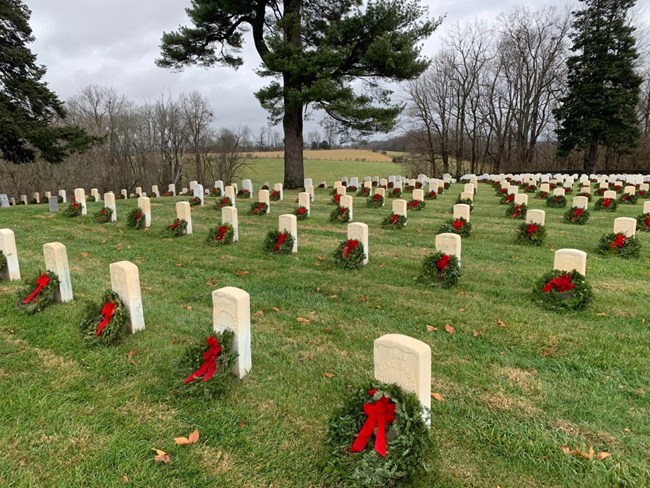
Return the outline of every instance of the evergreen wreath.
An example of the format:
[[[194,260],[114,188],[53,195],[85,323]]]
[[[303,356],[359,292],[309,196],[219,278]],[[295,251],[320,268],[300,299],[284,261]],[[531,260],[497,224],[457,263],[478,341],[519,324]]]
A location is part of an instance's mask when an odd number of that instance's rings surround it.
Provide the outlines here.
[[[583,225],[589,220],[590,214],[589,210],[585,208],[573,207],[564,213],[564,222],[572,224]]]
[[[536,194],[536,198],[546,200],[549,196],[549,192],[545,191],[538,191]]]
[[[561,195],[550,195],[546,200],[546,206],[550,208],[565,208],[567,204],[567,200],[565,196]]]
[[[357,196],[364,197],[368,197],[370,196],[371,188],[365,187],[365,186],[359,189]]]
[[[122,194],[121,193],[118,195],[116,195],[116,199],[118,200],[122,200],[127,198]]]
[[[473,200],[471,199],[461,199],[460,196],[459,196],[456,201],[456,204],[464,204],[469,205],[471,213],[473,210]]]
[[[343,207],[339,205],[334,209],[332,211],[330,215],[330,223],[346,223],[350,222],[350,209],[347,207]]]
[[[639,197],[646,197],[648,192],[645,190],[643,190],[637,189],[636,195]]]
[[[217,187],[214,187],[211,192],[211,196],[216,197],[221,197],[222,195],[222,193],[221,188]]]
[[[637,218],[637,230],[648,232],[650,232],[650,213],[646,213],[639,215]]]
[[[86,201],[90,203],[92,203],[96,202],[96,200],[95,196],[91,195],[90,195],[86,197]]]
[[[63,203],[63,196],[61,195],[57,195],[57,202],[59,203]]]
[[[333,255],[334,264],[339,267],[347,269],[355,269],[361,267],[365,258],[365,252],[363,244],[359,240],[353,239],[347,239],[340,242],[340,243]]]
[[[401,197],[403,193],[401,188],[392,188],[388,193],[388,197],[391,198],[399,198]]]
[[[339,193],[334,193],[330,203],[337,206],[340,204],[340,200],[341,196]]]
[[[502,197],[502,196],[507,194],[508,193],[508,189],[506,188],[501,187],[501,186],[500,182],[495,182],[494,187],[496,195],[497,196]]]
[[[537,191],[537,186],[533,184],[528,184],[530,185],[525,185],[524,184],[523,189],[525,193],[536,193]]]
[[[281,195],[280,191],[276,190],[275,190],[271,192],[270,196],[270,200],[273,201],[279,201],[281,196]]]
[[[291,254],[293,250],[294,239],[290,233],[285,231],[281,232],[278,230],[273,230],[268,232],[264,242],[264,248],[266,252],[277,254]]]
[[[367,206],[371,208],[379,208],[384,206],[385,201],[384,197],[380,194],[376,192],[373,196],[367,199]]]
[[[3,272],[4,273],[8,266],[7,259],[3,251],[1,249],[0,252],[0,274],[1,276]]]
[[[515,194],[511,193],[507,193],[502,195],[501,194],[500,203],[501,204],[509,205],[514,202]]]
[[[425,258],[422,264],[422,273],[417,277],[417,281],[431,287],[437,287],[448,288],[457,284],[461,274],[461,269],[457,257],[452,255],[448,255],[442,252],[437,252]]]
[[[268,190],[270,189],[268,183],[266,183],[262,185],[261,190]]]
[[[590,203],[592,199],[592,197],[591,193],[586,192],[582,192],[577,195],[578,196],[586,197],[587,198]]]
[[[459,235],[462,237],[468,237],[471,235],[472,227],[471,223],[462,217],[456,219],[452,219],[447,223],[442,225],[437,233],[454,233]]]
[[[557,185],[564,188],[565,192],[565,194],[568,194],[573,193],[573,188],[570,186],[566,186],[566,187],[562,185]]]
[[[177,218],[170,224],[165,227],[162,232],[164,237],[180,237],[186,234],[187,227],[188,223],[186,220]]]
[[[608,191],[608,188],[599,188],[595,190],[595,194],[598,196],[604,196],[605,191]]]
[[[406,216],[393,213],[391,215],[386,217],[382,222],[381,226],[385,228],[396,229],[402,229],[406,224],[407,220]]]
[[[307,219],[309,216],[309,212],[308,208],[303,206],[299,206],[294,212],[298,221],[302,221]]]
[[[57,275],[51,271],[47,271],[30,280],[27,280],[28,286],[18,292],[18,308],[24,310],[27,314],[32,314],[40,311],[46,307],[55,300],[55,296],[59,289],[60,281]]]
[[[71,202],[64,212],[63,213],[65,216],[70,217],[76,217],[81,215],[82,213],[83,206],[79,203],[73,198]]]
[[[602,236],[599,242],[598,249],[598,253],[606,255],[617,255],[623,258],[638,258],[640,254],[641,244],[639,240],[636,236],[629,237],[622,233],[609,233]]]
[[[423,185],[423,183],[419,181],[416,181],[415,185],[415,189],[422,189]]]
[[[188,200],[190,204],[190,206],[200,206],[201,204],[201,198],[197,196],[194,196]]]
[[[593,298],[593,293],[591,287],[587,282],[584,276],[575,270],[568,272],[557,270],[553,270],[540,278],[535,284],[533,290],[533,299],[540,305],[549,310],[581,310],[585,308]]]
[[[224,198],[217,199],[215,204],[217,209],[221,209],[225,207],[228,207],[233,206],[232,200],[228,197],[222,197]]]
[[[327,188],[326,184],[324,183],[320,183],[318,186],[318,188]]]
[[[224,394],[233,382],[232,368],[234,367],[238,354],[233,351],[234,331],[227,329],[221,332],[214,332],[204,341],[193,341],[187,346],[179,364],[179,376],[184,377],[182,389],[183,394],[201,396],[207,399],[212,399]]]
[[[632,194],[624,193],[618,200],[620,204],[628,204],[630,205],[637,204],[638,200],[638,196],[636,194]]]
[[[145,215],[141,208],[137,207],[130,211],[127,217],[127,227],[138,230],[144,228],[145,224]]]
[[[525,219],[527,212],[527,205],[522,203],[523,204],[517,204],[512,202],[506,210],[505,215],[514,219]]]
[[[207,239],[206,237],[206,242],[211,245],[217,246],[222,245],[227,245],[232,243],[234,238],[234,227],[230,224],[226,223],[219,226],[216,226],[209,229]]]
[[[241,188],[237,193],[237,196],[241,198],[251,198],[251,194],[249,190]]]
[[[387,189],[391,189],[394,188],[394,182],[388,181],[387,184]]]
[[[425,200],[430,200],[437,199],[437,192],[432,190],[425,194]]]
[[[325,441],[326,453],[321,463],[326,483],[331,485],[361,488],[372,488],[382,486],[392,486],[397,483],[405,485],[427,469],[426,461],[433,447],[432,437],[425,421],[423,407],[416,396],[403,390],[395,384],[385,384],[374,381],[365,384],[346,399],[344,403],[330,417]],[[368,416],[364,413],[366,407],[369,411],[375,404],[387,409],[388,417],[384,417],[386,425],[384,443],[376,437],[380,431],[372,432],[369,427],[377,417]],[[384,455],[379,452],[385,448]]]
[[[618,206],[618,202],[616,199],[606,198],[600,198],[595,202],[594,209],[597,211],[604,211],[615,212]]]
[[[410,200],[407,204],[408,209],[418,211],[424,209],[427,203],[423,200],[416,200],[412,199],[414,200]]]
[[[255,215],[266,215],[268,210],[268,206],[269,205],[264,202],[256,202],[252,204],[251,205],[250,210],[250,214]]]
[[[111,290],[105,290],[101,303],[87,303],[81,320],[79,329],[83,342],[88,345],[100,345],[109,346],[118,344],[129,332],[129,313],[116,293]]]
[[[100,223],[106,223],[111,222],[111,220],[113,212],[112,208],[108,207],[104,207],[97,212],[96,212],[94,216],[97,222]]]
[[[451,182],[443,182],[444,189],[446,190],[450,188],[451,186]]]
[[[405,189],[405,192],[408,193],[412,193],[415,188],[415,186],[413,185],[407,185]]]
[[[347,186],[347,191],[352,193],[356,193],[358,191],[358,187],[353,185],[349,185],[351,186]]]
[[[542,244],[547,234],[546,230],[544,226],[536,223],[521,223],[518,228],[516,239],[517,243],[528,244],[538,246]]]

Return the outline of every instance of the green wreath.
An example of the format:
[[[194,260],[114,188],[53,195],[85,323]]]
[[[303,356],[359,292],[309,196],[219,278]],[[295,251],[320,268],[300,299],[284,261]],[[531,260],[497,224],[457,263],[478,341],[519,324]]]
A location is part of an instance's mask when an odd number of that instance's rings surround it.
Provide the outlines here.
[[[635,194],[624,194],[620,196],[618,200],[620,204],[627,204],[631,205],[639,203],[638,202],[638,196]]]
[[[99,345],[110,346],[118,344],[130,332],[129,319],[129,313],[117,294],[111,290],[105,290],[101,303],[87,303],[84,311],[79,330],[83,341],[87,345]],[[111,310],[106,310],[106,306],[114,308]],[[109,313],[109,320],[104,324]]]
[[[402,189],[398,188],[391,188],[389,192],[387,194],[388,198],[400,198],[402,195],[403,194]]]
[[[329,219],[331,223],[346,223],[350,222],[350,209],[347,207],[343,207],[339,205],[330,213],[330,219]]]
[[[536,198],[545,200],[550,196],[549,192],[545,191],[538,191],[536,194]]]
[[[520,223],[516,236],[516,240],[518,243],[527,244],[538,246],[542,244],[547,234],[545,227],[536,223]]]
[[[76,217],[81,215],[82,214],[83,206],[82,204],[77,202],[73,199],[69,205],[63,213],[66,217]]]
[[[381,226],[384,228],[397,229],[402,229],[406,224],[407,220],[407,216],[391,213],[391,215],[387,216],[382,222]]]
[[[96,196],[90,195],[86,197],[86,201],[89,203],[93,203],[97,201],[95,197]]]
[[[111,222],[111,220],[113,212],[112,208],[108,207],[104,207],[97,212],[96,212],[94,216],[97,222],[100,223],[106,223]]]
[[[407,204],[408,209],[416,211],[419,211],[425,208],[426,204],[427,203],[423,200],[410,200]]]
[[[331,485],[361,488],[392,486],[397,483],[407,486],[409,481],[414,479],[428,468],[426,462],[433,448],[432,437],[424,419],[424,410],[418,398],[413,393],[407,393],[395,384],[384,384],[373,380],[354,391],[332,415],[329,420],[325,442],[326,453],[321,462],[326,483]],[[389,398],[390,403],[395,405],[394,420],[392,424],[386,427],[386,457],[381,456],[373,447],[374,434],[370,439],[363,451],[352,453],[351,448],[368,417],[364,413],[364,405],[378,401],[384,396]]]
[[[228,328],[222,332],[212,332],[207,340],[214,344],[213,339],[217,340],[220,351],[216,357],[215,362],[216,368],[213,375],[207,381],[203,381],[206,375],[196,376],[193,380],[189,381],[193,377],[193,373],[198,372],[204,363],[204,355],[211,349],[211,343],[206,345],[206,341],[194,341],[188,344],[179,362],[179,375],[185,380],[182,384],[182,394],[200,396],[211,399],[224,394],[233,382],[232,370],[239,355],[233,351],[234,332]]]
[[[437,199],[437,192],[432,190],[425,194],[425,200],[430,200]]]
[[[365,252],[363,244],[359,240],[353,239],[347,239],[340,242],[340,243],[333,255],[334,264],[339,267],[347,269],[355,269],[361,267],[365,258]]]
[[[232,243],[234,238],[234,227],[230,224],[226,223],[221,225],[210,228],[206,240],[208,244],[216,246],[223,245],[227,245]]]
[[[525,219],[527,212],[527,208],[528,208],[526,204],[517,204],[513,202],[506,208],[505,216],[515,219]]]
[[[537,191],[537,186],[535,185],[530,184],[528,185],[523,185],[523,189],[525,193],[536,193]]]
[[[650,232],[650,213],[646,213],[639,215],[637,218],[637,230],[648,232]]]
[[[507,194],[502,194],[500,198],[500,204],[505,205],[509,205],[514,202],[515,194],[509,193],[505,193]]]
[[[268,210],[268,204],[267,204],[263,202],[256,202],[252,204],[251,205],[250,210],[250,214],[253,215],[266,215]]]
[[[459,196],[456,201],[456,204],[464,204],[469,205],[471,213],[473,210],[473,200],[469,199],[461,199],[460,196]]]
[[[550,195],[546,200],[546,207],[553,208],[565,208],[567,204],[567,200],[565,196],[561,195]]]
[[[202,202],[201,198],[197,196],[194,196],[188,200],[191,207],[198,206],[200,206]]]
[[[603,198],[599,198],[595,203],[594,208],[597,211],[604,211],[615,212],[618,206],[618,199]]]
[[[188,223],[186,220],[177,218],[170,224],[165,227],[162,232],[163,237],[180,237],[186,234],[187,227]]]
[[[251,194],[249,190],[245,189],[241,189],[237,192],[237,196],[241,198],[251,198]]]
[[[219,198],[216,200],[215,205],[217,209],[221,209],[225,207],[228,207],[233,206],[232,200],[229,197],[225,196],[227,197]]]
[[[276,190],[275,190],[271,192],[270,196],[270,200],[273,201],[278,201],[281,199],[281,195],[280,191]]]
[[[145,224],[145,214],[141,208],[137,207],[130,211],[127,217],[127,227],[138,230],[144,228]]]
[[[419,282],[431,287],[436,287],[449,288],[457,284],[461,275],[461,268],[457,257],[453,255],[448,255],[442,252],[437,252],[423,259],[421,274],[415,279]]]
[[[296,215],[296,220],[301,221],[305,220],[309,218],[309,210],[306,208],[308,207],[300,206],[294,211],[294,215]]]
[[[580,225],[586,224],[589,219],[590,213],[588,209],[584,208],[574,207],[570,207],[564,214],[563,218],[565,223]]]
[[[599,242],[598,249],[598,253],[606,255],[616,255],[626,259],[631,258],[638,258],[640,254],[641,244],[638,238],[634,236],[629,237],[622,233],[609,233],[602,236]]]
[[[461,217],[457,219],[452,219],[447,223],[442,225],[439,230],[437,234],[444,233],[454,233],[459,235],[462,237],[470,237],[472,229],[472,224],[468,221]]]
[[[1,249],[0,252],[0,276],[4,273],[8,266],[7,259],[3,251]]]
[[[211,196],[216,197],[221,197],[222,193],[221,189],[218,187],[214,187],[211,191]]]
[[[593,293],[591,287],[587,282],[584,276],[575,270],[569,272],[553,270],[540,278],[535,284],[533,290],[533,300],[548,310],[581,310],[585,308],[593,298]]]
[[[33,314],[42,310],[54,301],[56,293],[59,291],[60,281],[57,275],[51,271],[45,271],[45,272],[30,280],[25,281],[30,284],[25,288],[19,291],[17,295],[18,299],[18,308],[29,314]],[[43,280],[47,276],[47,284],[41,288],[40,293],[33,295],[37,288],[40,287],[39,280]]]
[[[293,250],[294,239],[290,232],[281,232],[278,230],[273,230],[268,232],[264,242],[264,248],[266,252],[277,254],[291,254]]]
[[[341,205],[340,204],[340,200],[341,196],[339,193],[334,193],[334,194],[331,200],[330,199],[330,204],[337,206]]]
[[[367,199],[367,207],[374,208],[379,208],[384,206],[385,201],[384,197],[380,194],[376,192],[373,196]]]
[[[362,197],[369,197],[371,192],[371,188],[365,186],[360,188],[357,194],[357,196]]]

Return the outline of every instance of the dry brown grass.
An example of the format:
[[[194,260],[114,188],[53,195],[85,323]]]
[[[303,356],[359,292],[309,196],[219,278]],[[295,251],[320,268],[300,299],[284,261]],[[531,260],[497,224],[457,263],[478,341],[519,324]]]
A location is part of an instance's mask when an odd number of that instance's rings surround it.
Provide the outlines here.
[[[392,157],[386,154],[360,149],[334,149],[330,150],[306,150],[303,152],[305,160],[324,160],[347,161],[357,161],[362,162],[366,161],[377,162],[392,162]],[[254,158],[263,158],[282,159],[284,154],[283,151],[270,151],[266,152],[254,152],[250,154]]]

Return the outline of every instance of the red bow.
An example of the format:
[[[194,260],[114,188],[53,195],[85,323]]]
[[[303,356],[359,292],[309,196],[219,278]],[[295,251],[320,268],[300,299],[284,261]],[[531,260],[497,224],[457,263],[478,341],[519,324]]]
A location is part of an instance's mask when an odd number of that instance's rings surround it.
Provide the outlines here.
[[[184,381],[185,384],[189,383],[203,376],[203,382],[207,382],[216,373],[216,361],[219,354],[221,353],[222,349],[217,338],[211,335],[207,340],[207,344],[210,346],[208,350],[203,353],[203,362],[197,371],[188,376]]]
[[[444,254],[436,263],[437,269],[441,272],[449,267],[451,257],[448,255]]]
[[[618,233],[615,238],[610,245],[610,247],[622,248],[625,245],[626,237],[623,233]]]
[[[365,448],[376,426],[377,430],[374,448],[381,456],[386,457],[386,426],[394,423],[396,406],[388,397],[382,396],[377,402],[364,404],[364,413],[368,417],[354,441],[350,451],[353,452],[362,452]],[[377,391],[373,389],[368,392],[372,397]]]
[[[276,242],[274,249],[274,251],[279,251],[284,242],[286,241],[287,237],[287,233],[282,233],[278,238],[278,239]]]
[[[460,219],[456,219],[453,223],[453,227],[457,230],[461,229],[465,224],[465,222],[464,221]]]
[[[520,216],[522,212],[522,208],[521,205],[516,205],[514,210],[511,216],[513,218],[519,217]]]
[[[342,251],[341,255],[343,259],[347,259],[350,255],[351,256],[355,249],[358,247],[359,243],[357,240],[348,240]]]
[[[576,208],[574,212],[574,217],[578,217],[582,215],[583,215],[584,211],[582,208]]]
[[[300,215],[301,215],[305,214],[307,210],[306,207],[299,207],[297,210],[297,214]]]
[[[534,234],[538,231],[539,227],[537,224],[528,224],[527,227],[527,231],[529,235],[533,235]]]
[[[225,226],[220,226],[218,230],[218,234],[215,238],[215,240],[220,241],[224,238],[225,234],[228,232],[228,228]]]
[[[105,327],[110,321],[112,317],[117,306],[116,302],[108,302],[104,304],[101,312],[103,319],[99,324],[96,333],[97,336],[100,336],[102,332]]]
[[[392,214],[390,221],[391,226],[392,225],[394,225],[398,222],[399,218],[399,215],[395,214]]]
[[[28,297],[23,300],[23,304],[27,304],[36,298],[49,283],[51,278],[46,274],[42,274],[36,281],[37,287]]]
[[[603,207],[608,208],[612,203],[612,199],[608,198],[605,198],[603,201]]]
[[[542,291],[545,293],[549,293],[553,290],[556,290],[561,293],[572,289],[576,286],[572,282],[572,276],[569,274],[562,274],[562,275],[549,281],[544,287]]]
[[[645,220],[645,224],[646,228],[650,229],[650,215],[647,216]]]
[[[375,201],[379,201],[382,197],[381,195],[377,193],[377,194],[374,195],[373,198]]]
[[[514,199],[514,194],[510,194],[506,197],[505,202],[506,203],[511,203]]]
[[[334,203],[339,203],[340,199],[340,193],[339,195],[338,193],[334,195],[333,199]]]

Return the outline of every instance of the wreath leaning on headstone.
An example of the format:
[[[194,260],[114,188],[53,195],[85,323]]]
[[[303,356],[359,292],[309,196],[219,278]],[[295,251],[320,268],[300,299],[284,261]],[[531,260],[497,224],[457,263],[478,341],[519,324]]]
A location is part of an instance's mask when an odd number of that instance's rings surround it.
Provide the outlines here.
[[[650,211],[649,213],[645,213],[638,216],[637,219],[637,230],[648,232],[650,232]]]
[[[462,237],[470,237],[472,229],[472,224],[468,221],[462,217],[455,219],[452,218],[448,223],[442,225],[437,233],[454,233],[459,235]]]
[[[355,391],[330,417],[325,441],[326,453],[321,463],[326,482],[338,486],[361,487],[367,488],[392,485],[398,482],[405,484],[427,469],[426,461],[433,446],[431,434],[425,422],[423,408],[416,395],[404,392],[398,385],[372,382]]]
[[[28,283],[27,287],[18,292],[18,307],[27,313],[32,314],[40,311],[53,302],[56,294],[59,289],[60,281],[57,275],[51,271],[46,271],[33,279],[25,281]]]
[[[112,213],[113,215],[113,210],[109,207],[104,207],[97,212],[96,212],[94,216],[97,222],[100,223],[107,223],[111,221]]]
[[[384,197],[380,194],[379,193],[375,193],[375,194],[367,199],[367,207],[374,208],[378,208],[383,207],[385,201]]]
[[[186,220],[177,218],[170,224],[165,227],[162,232],[163,237],[180,237],[186,234],[187,227],[188,223]]]
[[[638,200],[638,196],[635,194],[630,194],[626,193],[622,195],[621,195],[619,199],[618,198],[619,203],[632,205],[637,204]]]
[[[418,211],[424,209],[427,203],[423,200],[418,200],[412,199],[407,203],[407,207],[408,209]]]
[[[144,213],[141,208],[137,207],[132,210],[129,213],[127,217],[127,227],[138,230],[145,226],[145,217]]]
[[[229,197],[225,196],[227,197],[219,198],[216,200],[215,205],[216,209],[221,209],[225,207],[228,207],[233,206],[232,201]]]
[[[227,245],[232,243],[234,238],[234,228],[230,223],[226,223],[210,228],[206,240],[208,244],[216,246],[223,245]]]
[[[238,355],[233,349],[234,334],[232,330],[227,329],[222,332],[214,332],[204,341],[194,341],[187,346],[179,364],[180,373],[184,378],[182,389],[183,393],[190,395],[198,395],[210,399],[224,394],[233,378],[232,370]]]
[[[525,203],[517,204],[513,202],[507,207],[505,214],[505,216],[515,219],[525,219],[527,212],[528,207]]]
[[[567,204],[567,200],[565,196],[561,195],[551,195],[547,197],[546,202],[546,206],[550,208],[565,208]]]
[[[616,199],[608,198],[600,198],[595,202],[594,209],[597,211],[604,211],[615,212],[618,206],[618,202]]]
[[[572,224],[580,225],[584,225],[589,220],[590,214],[589,210],[585,208],[573,207],[566,211],[563,217],[564,222]]]
[[[109,346],[118,344],[129,332],[129,313],[116,293],[111,290],[105,290],[101,303],[87,303],[81,320],[79,329],[83,342],[87,345],[100,345]]]
[[[638,258],[640,254],[641,244],[639,240],[636,236],[629,237],[622,233],[609,233],[602,236],[599,242],[598,249],[598,253],[606,255],[616,255],[625,258]]]
[[[251,204],[250,211],[250,215],[255,215],[262,216],[267,214],[268,206],[269,205],[264,202],[256,202]]]
[[[382,222],[381,226],[384,228],[397,229],[401,229],[405,226],[408,218],[404,215],[393,213],[391,215],[387,216]]]
[[[81,215],[82,213],[83,208],[82,204],[78,203],[73,198],[69,205],[63,213],[65,216],[70,217],[76,217]]]
[[[584,276],[575,270],[570,272],[553,270],[540,278],[535,284],[533,290],[533,297],[535,301],[545,308],[552,310],[583,310],[593,298],[593,293],[591,287],[587,282]]]
[[[330,219],[329,219],[331,223],[348,223],[350,220],[350,209],[347,207],[343,207],[339,205],[330,213]]]
[[[300,206],[294,211],[294,215],[296,215],[296,220],[301,221],[305,220],[309,218],[309,210],[304,206]]]
[[[291,254],[293,250],[293,246],[294,240],[292,235],[288,232],[281,232],[278,230],[273,230],[268,232],[264,242],[264,248],[266,252],[277,254]]]
[[[361,267],[365,258],[365,252],[363,243],[356,239],[347,239],[340,242],[340,243],[333,255],[334,264],[339,267],[347,269],[355,269]]]
[[[518,228],[516,239],[518,243],[528,244],[538,246],[542,244],[547,234],[546,230],[544,226],[536,223],[521,223]]]
[[[453,255],[449,255],[442,252],[437,252],[425,258],[422,264],[422,273],[416,277],[417,281],[431,287],[437,287],[448,288],[457,284],[461,275],[461,268],[457,257]]]

